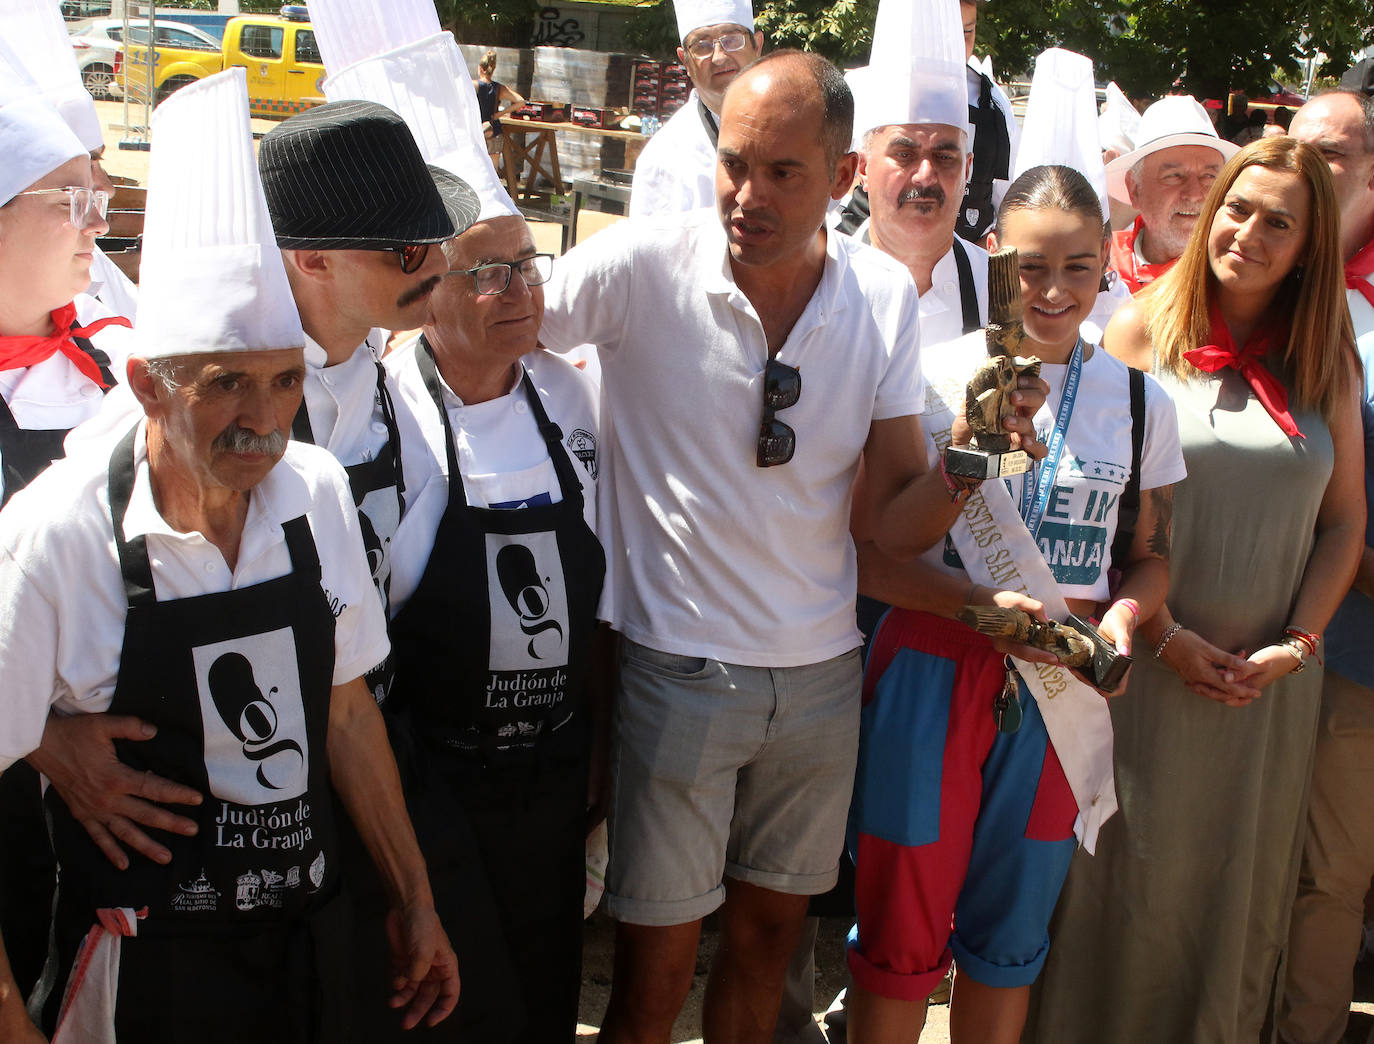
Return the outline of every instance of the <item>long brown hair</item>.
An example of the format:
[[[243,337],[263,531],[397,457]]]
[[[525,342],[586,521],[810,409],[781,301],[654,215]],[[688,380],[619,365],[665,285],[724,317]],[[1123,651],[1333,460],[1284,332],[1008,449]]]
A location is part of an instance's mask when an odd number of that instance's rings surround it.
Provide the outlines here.
[[[1300,405],[1317,409],[1330,421],[1335,407],[1350,388],[1356,365],[1355,340],[1345,296],[1343,261],[1340,246],[1340,213],[1327,163],[1317,150],[1290,137],[1269,137],[1246,146],[1225,165],[1213,185],[1182,254],[1172,269],[1139,294],[1157,369],[1186,380],[1197,375],[1182,353],[1207,343],[1210,336],[1210,304],[1218,288],[1209,262],[1207,242],[1213,220],[1239,175],[1251,165],[1300,175],[1308,186],[1311,204],[1307,242],[1295,268],[1276,288],[1270,310],[1291,317],[1291,333],[1279,359],[1282,375]]]

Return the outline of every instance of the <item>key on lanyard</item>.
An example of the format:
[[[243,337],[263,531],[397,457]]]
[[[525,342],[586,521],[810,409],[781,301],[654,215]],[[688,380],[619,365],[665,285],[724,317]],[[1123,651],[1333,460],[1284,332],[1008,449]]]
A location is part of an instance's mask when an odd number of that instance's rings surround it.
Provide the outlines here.
[[[999,732],[1006,734],[1013,734],[1018,731],[1022,724],[1023,714],[1018,697],[1018,676],[1008,657],[1004,662],[1006,673],[1003,686],[994,701],[993,710],[996,727]]]

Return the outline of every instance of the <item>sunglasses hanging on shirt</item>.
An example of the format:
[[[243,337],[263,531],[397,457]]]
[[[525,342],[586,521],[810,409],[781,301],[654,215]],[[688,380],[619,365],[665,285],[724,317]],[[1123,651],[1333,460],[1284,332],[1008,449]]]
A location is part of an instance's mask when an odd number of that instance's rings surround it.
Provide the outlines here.
[[[770,467],[785,464],[791,460],[795,452],[796,434],[792,427],[774,416],[776,412],[792,407],[798,402],[801,392],[801,377],[798,369],[771,357],[764,371],[763,396],[763,413],[758,440],[756,462],[758,467]]]

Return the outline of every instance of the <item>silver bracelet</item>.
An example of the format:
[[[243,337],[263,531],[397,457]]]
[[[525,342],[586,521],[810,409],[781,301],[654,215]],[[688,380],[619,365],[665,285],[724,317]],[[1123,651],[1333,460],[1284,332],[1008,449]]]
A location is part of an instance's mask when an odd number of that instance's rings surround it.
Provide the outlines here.
[[[1175,622],[1164,633],[1155,648],[1154,655],[1155,659],[1160,659],[1166,647],[1175,635],[1184,628],[1181,623]]]

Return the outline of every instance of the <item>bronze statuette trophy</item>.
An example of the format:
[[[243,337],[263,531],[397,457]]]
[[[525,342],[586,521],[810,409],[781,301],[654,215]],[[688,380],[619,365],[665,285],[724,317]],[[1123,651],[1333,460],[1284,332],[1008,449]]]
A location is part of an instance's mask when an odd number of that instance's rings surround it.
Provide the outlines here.
[[[1031,466],[1027,452],[1012,449],[1012,438],[1001,422],[1016,411],[1009,398],[1021,375],[1039,376],[1040,359],[1017,356],[1025,337],[1017,250],[1007,246],[990,256],[988,273],[989,319],[985,332],[988,360],[975,371],[966,388],[966,419],[973,433],[970,447],[947,447],[944,456],[945,471],[950,475],[979,480],[1022,474]]]
[[[1099,690],[1111,692],[1119,685],[1134,660],[1131,656],[1123,655],[1087,621],[1071,614],[1063,623],[1040,621],[1019,609],[990,606],[966,606],[955,613],[958,620],[982,634],[1004,638],[1053,653],[1063,663],[1078,670]]]

